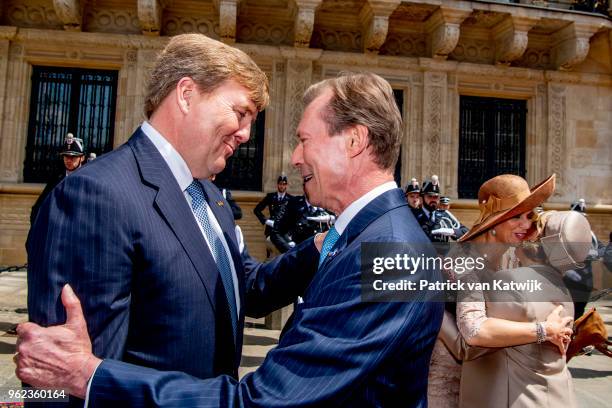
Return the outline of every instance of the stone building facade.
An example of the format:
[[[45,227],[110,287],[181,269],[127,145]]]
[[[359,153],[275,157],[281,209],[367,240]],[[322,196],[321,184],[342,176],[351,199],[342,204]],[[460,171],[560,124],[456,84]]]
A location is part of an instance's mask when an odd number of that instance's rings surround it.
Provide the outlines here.
[[[549,206],[564,209],[579,196],[586,200],[595,232],[605,241],[612,228],[612,23],[606,15],[569,10],[571,1],[554,1],[350,0],[2,0],[0,10],[0,266],[25,262],[24,242],[29,228],[29,210],[43,185],[23,182],[31,100],[33,66],[75,67],[118,71],[113,147],[123,144],[144,118],[142,110],[147,72],[170,36],[187,32],[200,32],[246,51],[268,75],[271,86],[271,104],[266,110],[260,192],[234,191],[246,215],[241,224],[253,253],[263,255],[263,230],[252,215],[252,209],[264,191],[274,190],[277,174],[288,173],[291,191],[298,192],[301,181],[289,160],[296,141],[294,134],[301,112],[301,95],[311,83],[347,71],[372,71],[384,77],[401,93],[404,128],[399,173],[403,186],[412,176],[421,179],[438,173],[444,194],[459,198],[461,97],[467,96],[507,98],[526,102],[524,175],[531,185],[554,172],[558,175],[556,192]],[[477,205],[474,199],[454,200],[457,213],[468,226],[476,217]]]

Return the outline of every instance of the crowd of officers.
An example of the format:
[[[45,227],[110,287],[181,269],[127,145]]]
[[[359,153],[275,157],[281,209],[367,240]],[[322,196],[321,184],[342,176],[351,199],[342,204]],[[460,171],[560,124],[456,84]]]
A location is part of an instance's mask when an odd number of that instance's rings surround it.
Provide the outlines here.
[[[284,253],[297,244],[317,233],[326,231],[335,220],[335,215],[322,208],[311,205],[305,195],[293,196],[287,192],[288,179],[284,174],[277,178],[277,191],[269,193],[260,201],[254,209],[254,214],[265,228],[264,233],[268,243],[268,257],[275,251]],[[469,230],[449,211],[450,199],[441,195],[438,176],[434,176],[420,187],[416,179],[412,179],[405,190],[406,199],[418,223],[432,242],[447,242],[458,239]],[[269,216],[263,214],[267,207]]]
[[[432,242],[448,242],[451,240],[457,240],[468,231],[468,228],[461,224],[459,220],[450,212],[450,198],[441,195],[438,175],[433,175],[430,180],[424,182],[421,188],[417,180],[414,177],[406,187],[405,192],[406,199],[411,210],[416,220]]]

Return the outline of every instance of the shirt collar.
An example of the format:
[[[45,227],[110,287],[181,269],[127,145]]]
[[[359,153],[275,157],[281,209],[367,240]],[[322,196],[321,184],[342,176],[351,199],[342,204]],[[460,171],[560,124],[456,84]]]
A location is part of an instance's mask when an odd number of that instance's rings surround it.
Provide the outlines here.
[[[182,192],[185,191],[194,179],[186,163],[180,154],[176,150],[149,122],[145,121],[141,126],[141,129],[158,150],[175,178]]]
[[[397,187],[396,181],[389,181],[374,188],[350,204],[338,217],[334,225],[335,228],[339,235],[341,235],[352,219],[356,216],[359,211],[376,198],[384,193]]]

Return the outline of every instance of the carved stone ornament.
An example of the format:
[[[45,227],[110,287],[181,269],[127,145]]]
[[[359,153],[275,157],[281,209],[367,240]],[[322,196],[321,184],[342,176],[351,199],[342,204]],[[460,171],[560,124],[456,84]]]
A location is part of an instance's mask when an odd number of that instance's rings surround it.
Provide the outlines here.
[[[549,150],[549,173],[554,173],[557,175],[555,195],[563,196],[565,191],[566,173],[565,159],[566,145],[566,87],[562,85],[549,83],[548,87],[549,135],[548,152]]]
[[[363,7],[360,13],[359,19],[363,28],[362,40],[363,51],[367,53],[377,54],[387,38],[389,23],[389,17],[399,5],[401,1],[391,0],[369,0]]]
[[[238,6],[239,0],[215,0],[214,4],[219,13],[219,39],[225,43],[232,44],[236,42],[236,26],[238,11]]]
[[[63,24],[66,31],[80,31],[82,23],[82,7],[79,0],[53,0],[54,11]]]
[[[597,31],[599,27],[594,25],[580,24],[573,22],[553,35],[553,57],[556,65],[559,70],[571,70],[577,65],[585,60],[590,48],[590,39]]]
[[[159,0],[138,0],[137,6],[138,10],[138,18],[140,23],[140,27],[144,35],[159,35],[161,28],[161,19],[163,7]]]
[[[0,26],[0,40],[13,40],[17,33],[17,27],[4,26]]]
[[[310,42],[313,30],[316,10],[322,2],[322,0],[294,0],[296,9],[294,24],[294,39],[293,43],[295,47],[309,47]]]
[[[537,23],[537,19],[525,18],[510,16],[504,20],[493,28],[493,34],[496,44],[496,49],[495,62],[499,64],[508,64],[513,61],[520,59],[527,49],[528,41],[528,31]]]
[[[472,10],[438,8],[426,22],[426,30],[428,34],[428,43],[429,57],[437,59],[446,59],[450,53],[454,50],[458,42],[460,34],[460,26],[464,19],[470,15]]]

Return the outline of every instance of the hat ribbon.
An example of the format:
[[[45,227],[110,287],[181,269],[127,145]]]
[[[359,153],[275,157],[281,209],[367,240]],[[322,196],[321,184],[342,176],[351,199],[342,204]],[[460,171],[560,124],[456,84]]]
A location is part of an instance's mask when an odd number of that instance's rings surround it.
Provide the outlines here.
[[[491,194],[486,202],[479,202],[480,212],[480,216],[475,225],[482,223],[488,218],[496,213],[510,209],[529,197],[531,193],[529,190],[522,190],[514,195],[501,198],[499,198]]]

